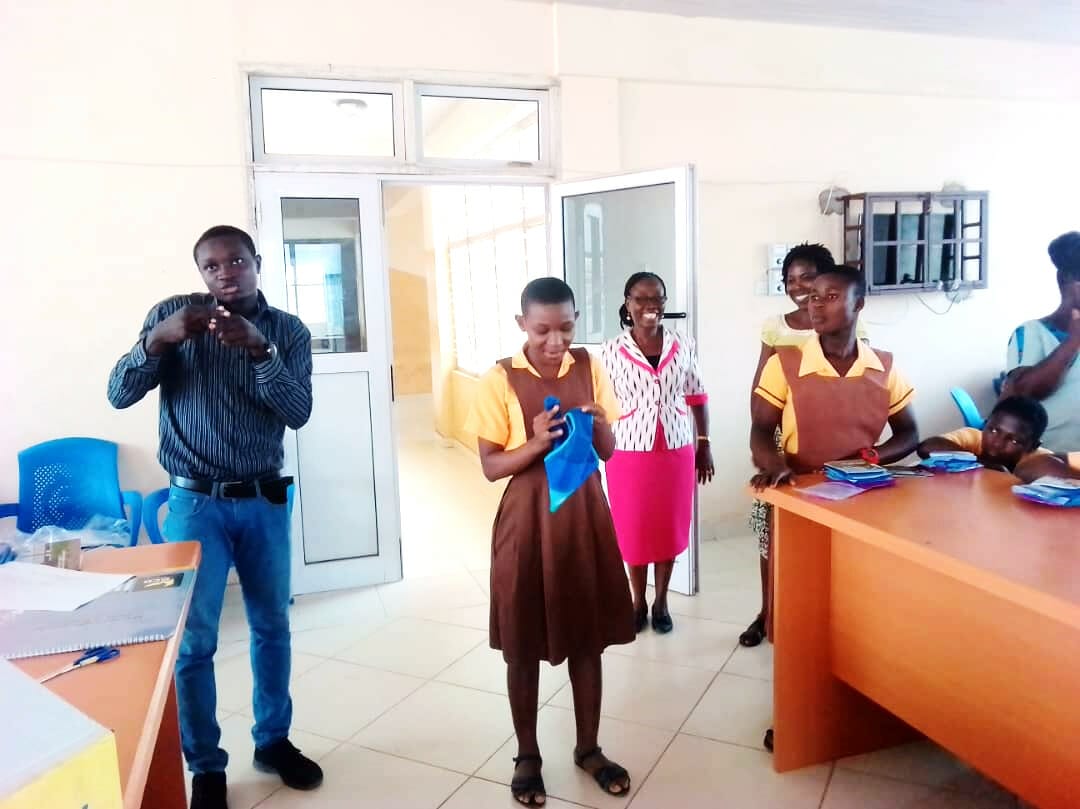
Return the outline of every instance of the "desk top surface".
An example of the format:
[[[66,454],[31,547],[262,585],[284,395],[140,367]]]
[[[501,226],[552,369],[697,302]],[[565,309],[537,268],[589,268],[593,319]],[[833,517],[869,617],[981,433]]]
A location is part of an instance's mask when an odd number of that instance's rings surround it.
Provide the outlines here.
[[[1010,488],[1018,482],[1011,475],[986,469],[965,473],[941,474],[925,478],[898,478],[895,487],[871,491],[844,501],[827,501],[796,492],[825,479],[820,474],[800,476],[793,487],[781,487],[754,494],[780,508],[841,531],[886,546],[904,556],[1001,591],[1070,622],[1080,624],[1080,509],[1055,508],[1027,502],[1013,495]]]
[[[177,632],[170,640],[122,646],[120,656],[105,663],[89,666],[51,680],[45,686],[115,734],[122,792],[126,809],[140,805],[162,715],[168,695],[181,634]],[[184,542],[119,549],[101,549],[83,555],[83,569],[98,572],[144,574],[197,567],[200,556],[199,543]],[[78,655],[67,653],[12,661],[17,667],[36,678],[70,663]]]

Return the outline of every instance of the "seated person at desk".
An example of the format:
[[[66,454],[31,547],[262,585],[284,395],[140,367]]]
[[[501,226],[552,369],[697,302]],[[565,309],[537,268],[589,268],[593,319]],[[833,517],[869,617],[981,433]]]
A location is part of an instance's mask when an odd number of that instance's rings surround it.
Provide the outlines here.
[[[1057,270],[1057,281],[1061,297],[1058,309],[1043,318],[1026,322],[1016,329],[1010,340],[1008,350],[1008,373],[1003,390],[1004,395],[1026,395],[1042,401],[1048,416],[1048,424],[1042,443],[1053,453],[1068,453],[1080,449],[1080,291],[1080,232],[1071,232],[1058,237],[1050,243],[1048,250],[1051,259]]]
[[[809,311],[815,335],[800,347],[779,347],[764,365],[751,404],[751,452],[758,472],[751,481],[758,490],[788,481],[792,474],[813,471],[834,460],[864,457],[883,463],[899,461],[917,449],[918,431],[913,409],[914,388],[894,368],[891,354],[873,349],[857,338],[858,315],[865,303],[865,282],[860,270],[841,265],[821,272],[813,282]],[[886,423],[891,427],[892,437],[877,446]],[[777,452],[773,435],[780,427],[782,452]]]
[[[1008,396],[995,405],[982,430],[966,427],[924,440],[917,449],[920,458],[928,458],[931,453],[965,451],[973,453],[985,467],[1012,473],[1019,464],[1034,454],[1051,455],[1048,450],[1040,449],[1040,443],[1047,424],[1047,412],[1037,400],[1024,396]]]

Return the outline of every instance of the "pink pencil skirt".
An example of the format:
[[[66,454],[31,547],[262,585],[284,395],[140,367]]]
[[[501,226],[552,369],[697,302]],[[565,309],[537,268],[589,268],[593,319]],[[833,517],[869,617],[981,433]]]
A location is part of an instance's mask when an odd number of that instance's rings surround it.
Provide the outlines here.
[[[688,547],[696,484],[695,451],[692,444],[672,450],[667,449],[662,427],[658,423],[656,440],[650,452],[616,451],[606,465],[606,473],[609,499],[619,547],[624,561],[632,566],[673,560]]]

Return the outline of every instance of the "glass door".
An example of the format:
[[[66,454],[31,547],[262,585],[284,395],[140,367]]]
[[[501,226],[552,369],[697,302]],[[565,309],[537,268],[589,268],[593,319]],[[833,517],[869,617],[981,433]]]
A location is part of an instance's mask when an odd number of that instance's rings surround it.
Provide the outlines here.
[[[591,350],[598,350],[602,344],[620,333],[618,310],[623,301],[624,284],[629,276],[640,271],[654,272],[664,279],[668,294],[666,327],[696,338],[694,279],[695,228],[693,168],[688,166],[553,185],[551,199],[553,273],[563,277],[576,293],[580,315],[577,340]],[[697,591],[697,514],[696,509],[688,549],[676,561],[670,586],[674,591],[690,595]]]
[[[261,286],[269,304],[297,315],[310,330],[313,359],[313,413],[307,426],[286,435],[286,464],[296,478],[292,522],[292,587],[295,594],[376,584],[401,579],[401,557],[395,445],[393,441],[391,347],[383,254],[381,188],[378,179],[354,175],[257,173],[255,178],[258,207],[260,252],[263,256]]]

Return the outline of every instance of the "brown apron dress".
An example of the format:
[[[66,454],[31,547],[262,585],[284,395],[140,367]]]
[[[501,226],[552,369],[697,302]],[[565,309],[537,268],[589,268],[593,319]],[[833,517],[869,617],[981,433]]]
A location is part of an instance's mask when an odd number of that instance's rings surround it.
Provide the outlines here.
[[[493,528],[491,580],[490,646],[503,652],[505,662],[522,664],[544,660],[556,665],[568,658],[598,657],[608,645],[629,643],[635,639],[632,600],[599,472],[593,475],[552,515],[545,467],[542,458],[512,478],[504,492]],[[589,352],[581,349],[573,349],[574,362],[567,375],[559,379],[540,379],[528,369],[513,368],[510,360],[499,361],[521,406],[527,437],[533,438],[532,420],[543,410],[544,398],[549,395],[559,398],[562,412],[594,402]]]
[[[819,469],[827,462],[849,458],[862,450],[876,445],[888,420],[890,399],[888,379],[893,357],[887,352],[874,350],[885,371],[867,368],[860,377],[835,377],[816,374],[798,375],[803,353],[799,349],[785,347],[777,350],[794,406],[799,448],[797,453],[788,463],[797,473]]]

